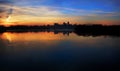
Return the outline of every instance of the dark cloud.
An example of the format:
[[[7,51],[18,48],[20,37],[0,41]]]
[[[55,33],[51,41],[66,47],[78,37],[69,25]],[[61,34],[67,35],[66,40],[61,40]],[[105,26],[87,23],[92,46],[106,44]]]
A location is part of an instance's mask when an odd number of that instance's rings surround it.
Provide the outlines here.
[[[3,18],[7,18],[11,13],[12,15],[12,9],[9,7],[7,6],[10,6],[14,3],[10,0],[0,0],[0,20]]]
[[[0,0],[0,4],[11,4],[14,3],[10,0]]]
[[[0,7],[0,13],[5,12],[6,11],[4,7]]]

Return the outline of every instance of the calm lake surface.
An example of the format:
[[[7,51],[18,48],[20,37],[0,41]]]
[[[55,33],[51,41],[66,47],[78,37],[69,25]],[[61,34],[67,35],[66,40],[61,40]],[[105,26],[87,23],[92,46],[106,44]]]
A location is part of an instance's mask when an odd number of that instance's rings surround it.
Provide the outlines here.
[[[48,70],[48,71],[52,70],[53,71],[80,71],[90,70],[88,71],[95,70],[101,70],[105,68],[106,69],[112,69],[115,67],[120,67],[120,37],[101,36],[91,37],[93,36],[79,36],[74,33],[69,34],[69,36],[67,35],[63,35],[62,33],[54,34],[54,32],[37,32],[15,33],[5,32],[0,34],[0,71],[14,71],[12,70],[19,71],[27,70],[40,71],[40,70],[44,71]]]

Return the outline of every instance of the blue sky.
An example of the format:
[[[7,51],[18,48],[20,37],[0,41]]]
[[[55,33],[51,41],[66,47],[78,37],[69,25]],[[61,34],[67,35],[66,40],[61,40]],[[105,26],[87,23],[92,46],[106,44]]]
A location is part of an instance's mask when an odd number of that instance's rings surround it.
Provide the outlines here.
[[[20,3],[18,0],[14,0],[17,5],[26,6],[44,6],[42,5],[47,6],[55,6],[59,7],[74,8],[78,9],[93,10],[98,10],[113,11],[119,11],[120,9],[120,0],[20,0]]]

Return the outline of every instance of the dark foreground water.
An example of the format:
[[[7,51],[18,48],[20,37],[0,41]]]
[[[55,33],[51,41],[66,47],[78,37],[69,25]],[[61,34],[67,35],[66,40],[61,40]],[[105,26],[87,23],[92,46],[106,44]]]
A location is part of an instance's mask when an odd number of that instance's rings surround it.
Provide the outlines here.
[[[89,36],[77,36],[76,34],[72,33],[68,36],[61,33],[57,34],[55,34],[52,32],[46,33],[48,32],[39,32],[35,33],[31,32],[23,33],[12,33],[6,32],[1,34],[0,35],[0,71],[31,71],[29,70],[38,71],[93,71],[93,70],[97,71],[101,70],[102,71],[107,71],[111,70],[116,71],[118,71],[114,69],[118,69],[120,66],[120,37],[99,36],[95,37]]]

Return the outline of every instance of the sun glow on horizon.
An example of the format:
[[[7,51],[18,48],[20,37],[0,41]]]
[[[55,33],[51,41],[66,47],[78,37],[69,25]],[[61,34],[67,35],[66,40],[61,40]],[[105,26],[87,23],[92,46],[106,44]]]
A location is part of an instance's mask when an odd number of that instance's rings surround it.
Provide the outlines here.
[[[8,18],[3,20],[3,25],[7,27],[13,24],[11,20],[11,16],[8,16]]]
[[[11,16],[8,16],[7,20],[6,18],[6,22],[10,22],[10,20]]]

